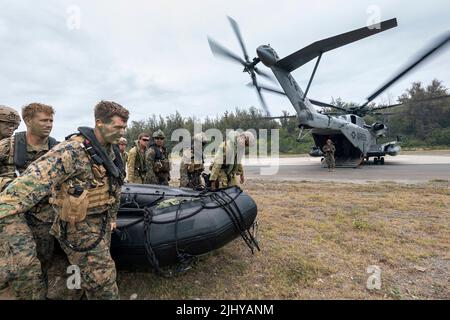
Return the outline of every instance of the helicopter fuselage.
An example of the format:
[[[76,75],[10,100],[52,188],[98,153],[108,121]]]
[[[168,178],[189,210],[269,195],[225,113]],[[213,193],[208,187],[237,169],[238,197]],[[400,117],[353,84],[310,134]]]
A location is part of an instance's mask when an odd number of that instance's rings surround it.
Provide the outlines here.
[[[372,101],[414,68],[446,45],[450,40],[450,31],[445,32],[439,39],[399,72],[370,95],[365,103],[359,106],[348,109],[306,98],[323,54],[330,51],[391,29],[397,27],[397,19],[393,18],[334,36],[316,41],[281,59],[270,45],[262,45],[257,48],[257,56],[251,61],[247,53],[238,24],[234,19],[228,17],[235,34],[238,39],[244,56],[240,57],[208,37],[208,41],[212,52],[216,55],[238,63],[244,67],[244,71],[250,74],[252,81],[251,85],[255,87],[262,106],[270,119],[270,112],[260,91],[264,90],[287,96],[295,110],[299,125],[301,138],[303,129],[310,129],[316,144],[315,148],[310,154],[314,156],[321,156],[323,146],[328,138],[334,139],[336,146],[337,166],[341,158],[351,159],[342,163],[345,167],[351,163],[357,165],[361,163],[364,158],[375,157],[375,162],[384,163],[384,154],[395,155],[400,151],[399,140],[386,143],[378,144],[378,138],[386,136],[387,127],[383,124],[378,122],[368,126],[361,117],[370,114],[375,114],[374,111],[398,106],[398,104],[374,108],[369,105]],[[317,60],[305,91],[301,89],[290,73],[313,60]],[[271,76],[256,68],[259,62],[270,68],[284,91],[259,85],[256,75],[263,76],[268,79],[273,80]],[[338,109],[349,114],[334,116],[318,112],[312,105],[323,107]]]
[[[336,145],[337,150],[335,156],[337,166],[348,166],[353,167],[361,164],[364,158],[375,157],[381,157],[387,154],[395,155],[400,151],[400,147],[393,142],[381,145],[377,144],[377,138],[384,135],[386,127],[381,124],[367,125],[362,117],[352,114],[337,116],[332,116],[318,113],[295,80],[290,72],[276,66],[279,57],[273,48],[268,45],[259,46],[257,50],[258,57],[265,65],[271,69],[287,96],[296,111],[299,123],[299,127],[310,129],[317,148],[321,150],[325,144],[327,139],[331,139]],[[312,152],[316,156],[322,156],[321,152]]]

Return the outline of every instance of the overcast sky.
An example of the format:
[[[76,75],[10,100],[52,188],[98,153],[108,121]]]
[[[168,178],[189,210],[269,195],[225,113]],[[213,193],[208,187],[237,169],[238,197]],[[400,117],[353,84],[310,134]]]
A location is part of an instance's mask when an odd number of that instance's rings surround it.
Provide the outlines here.
[[[327,53],[323,57],[308,96],[327,102],[334,98],[340,97],[347,101],[361,102],[401,66],[439,35],[450,28],[450,13],[447,0],[407,1],[324,0],[316,2],[280,0],[274,1],[152,0],[67,1],[63,0],[0,0],[0,103],[17,108],[34,101],[50,104],[57,108],[53,136],[61,139],[81,125],[93,125],[93,106],[101,99],[117,101],[131,110],[131,120],[141,120],[153,114],[169,115],[177,110],[184,116],[213,116],[236,107],[246,108],[259,105],[256,93],[245,86],[250,80],[240,66],[212,56],[207,41],[207,34],[240,56],[241,50],[225,16],[231,15],[239,24],[250,55],[254,58],[258,45],[269,44],[283,57],[315,41],[365,26],[379,15],[382,21],[397,17],[399,26],[377,35]],[[415,81],[429,82],[434,78],[442,80],[446,86],[450,87],[450,50],[448,49],[412,72],[387,92],[395,98]],[[265,94],[272,115],[278,115],[283,110],[294,111],[287,99]],[[305,89],[314,61],[292,73],[300,85]],[[387,93],[375,101],[386,100]]]

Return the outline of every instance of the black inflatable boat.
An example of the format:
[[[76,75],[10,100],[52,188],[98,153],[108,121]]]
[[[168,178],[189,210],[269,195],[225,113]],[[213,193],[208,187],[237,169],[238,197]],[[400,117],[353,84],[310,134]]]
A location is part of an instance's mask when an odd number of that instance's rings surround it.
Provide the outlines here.
[[[121,206],[118,213],[117,230],[112,234],[111,252],[118,268],[151,268],[159,270],[164,266],[184,263],[194,257],[208,253],[225,245],[236,238],[241,236],[253,252],[255,248],[259,249],[254,234],[257,207],[252,198],[238,187],[234,187],[213,192],[203,192],[184,189],[153,185],[144,185],[126,184],[122,189]]]

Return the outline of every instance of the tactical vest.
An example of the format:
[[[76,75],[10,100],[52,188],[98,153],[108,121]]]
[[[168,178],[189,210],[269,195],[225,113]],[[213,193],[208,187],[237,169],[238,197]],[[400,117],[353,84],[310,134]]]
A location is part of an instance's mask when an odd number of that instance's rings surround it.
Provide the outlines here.
[[[117,196],[123,183],[124,169],[118,148],[113,148],[115,156],[114,164],[120,173],[119,177],[112,176],[107,167],[104,161],[105,154],[99,155],[92,145],[91,140],[81,135],[74,135],[67,138],[81,143],[85,150],[91,163],[91,167],[86,167],[84,172],[74,176],[52,190],[52,195],[49,201],[59,215],[61,220],[70,223],[77,223],[83,221],[87,215],[107,213],[113,206],[117,200]]]
[[[323,151],[325,154],[334,155],[335,151],[335,147],[333,145],[329,146],[328,145],[324,145],[323,147]]]
[[[163,145],[162,147],[163,151],[161,151],[159,147],[154,144],[150,146],[155,152],[155,160],[154,158],[155,163],[159,163],[161,165],[155,166],[154,171],[155,169],[155,173],[166,173],[170,172],[170,162],[167,155],[167,150]]]
[[[27,151],[26,132],[19,132],[10,138],[10,146],[6,172],[5,172],[4,176],[8,176],[9,178],[13,179],[17,177],[24,172],[29,165],[36,160],[45,154],[56,145],[59,143],[57,140],[51,137],[48,138],[48,150],[43,150],[39,152],[35,153],[30,153]]]

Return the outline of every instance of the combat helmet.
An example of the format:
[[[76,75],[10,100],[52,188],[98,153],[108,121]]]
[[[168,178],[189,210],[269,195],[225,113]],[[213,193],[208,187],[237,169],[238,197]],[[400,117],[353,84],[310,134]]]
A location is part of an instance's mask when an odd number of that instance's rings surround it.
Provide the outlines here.
[[[165,135],[163,131],[162,130],[158,130],[154,132],[152,136],[154,138],[165,138]]]
[[[9,107],[2,105],[0,105],[0,121],[12,123],[19,125],[21,121],[21,119],[18,112],[15,110]]]
[[[207,143],[209,140],[207,136],[204,132],[200,132],[200,133],[195,134],[193,138],[195,142],[196,141],[199,142],[203,144]]]

